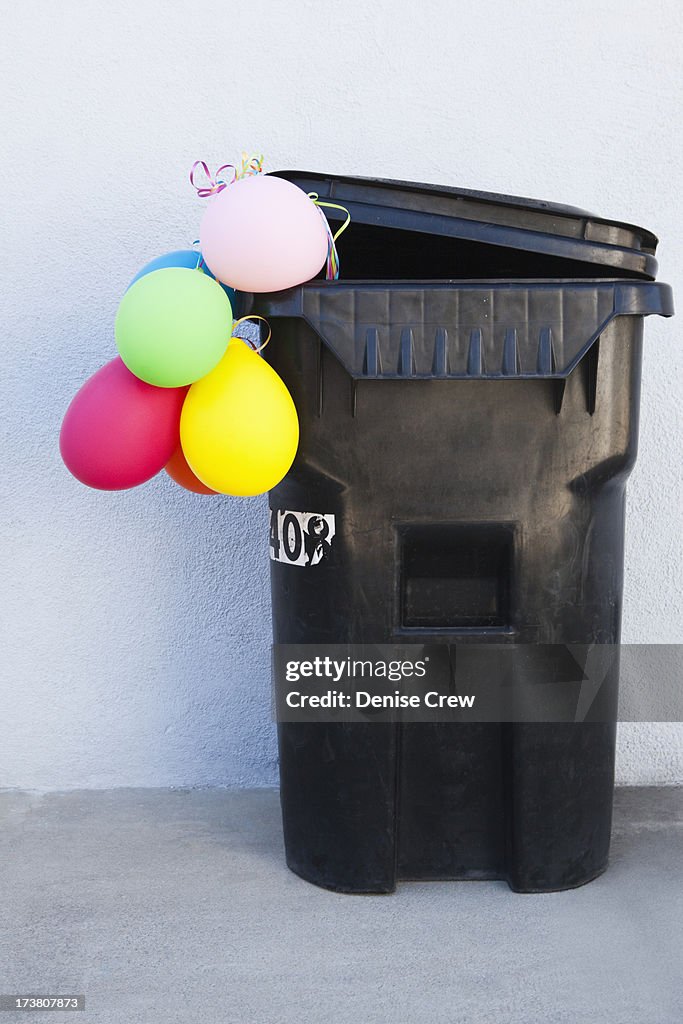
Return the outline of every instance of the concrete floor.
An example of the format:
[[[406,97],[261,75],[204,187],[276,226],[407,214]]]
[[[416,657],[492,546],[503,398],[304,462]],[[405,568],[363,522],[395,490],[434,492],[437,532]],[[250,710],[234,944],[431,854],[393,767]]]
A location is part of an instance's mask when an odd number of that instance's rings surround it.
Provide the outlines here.
[[[405,884],[393,896],[348,897],[316,889],[287,871],[283,858],[276,792],[120,790],[46,795],[0,793],[0,993],[85,992],[86,1012],[74,1019],[121,1024],[295,1024],[476,1024],[679,1024],[683,1019],[683,789],[617,791],[612,863],[609,872],[583,889],[552,895],[520,896],[496,882]],[[20,1019],[45,1019],[45,1014],[24,1012]]]

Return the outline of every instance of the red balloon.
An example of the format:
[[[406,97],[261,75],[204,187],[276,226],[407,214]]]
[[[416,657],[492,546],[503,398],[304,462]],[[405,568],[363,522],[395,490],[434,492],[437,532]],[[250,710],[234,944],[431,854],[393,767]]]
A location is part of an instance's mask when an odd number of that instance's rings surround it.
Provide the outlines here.
[[[85,382],[72,401],[65,415],[60,435],[60,451],[67,468],[81,482],[91,487],[104,490],[116,490],[130,488],[146,482],[164,468],[179,443],[179,427],[180,415],[187,388],[159,388],[141,381],[128,370],[119,357],[104,366]]]
[[[176,450],[171,458],[165,468],[168,474],[175,482],[189,491],[200,494],[207,495],[214,495],[218,493],[211,489],[201,482],[193,472],[189,465],[179,444]]]

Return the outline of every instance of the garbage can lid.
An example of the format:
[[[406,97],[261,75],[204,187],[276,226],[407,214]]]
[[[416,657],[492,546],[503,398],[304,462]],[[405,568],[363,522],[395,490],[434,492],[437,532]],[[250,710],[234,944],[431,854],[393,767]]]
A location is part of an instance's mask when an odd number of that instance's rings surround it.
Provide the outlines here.
[[[324,200],[345,206],[352,217],[351,227],[340,245],[345,277],[408,277],[429,278],[488,277],[492,266],[497,277],[633,277],[655,279],[658,265],[654,255],[658,239],[652,232],[632,224],[600,218],[582,209],[543,201],[438,185],[338,175],[295,170],[273,172]],[[430,260],[424,244],[424,235],[461,241],[459,250],[439,250],[440,267]],[[340,211],[325,207],[326,216],[333,222],[344,216]],[[424,264],[424,272],[403,274],[398,261],[413,269]],[[399,230],[402,234],[400,247],[391,244],[391,236]],[[381,253],[380,274],[370,272]],[[411,262],[411,240],[414,247],[414,258]],[[394,248],[393,257],[385,251]]]

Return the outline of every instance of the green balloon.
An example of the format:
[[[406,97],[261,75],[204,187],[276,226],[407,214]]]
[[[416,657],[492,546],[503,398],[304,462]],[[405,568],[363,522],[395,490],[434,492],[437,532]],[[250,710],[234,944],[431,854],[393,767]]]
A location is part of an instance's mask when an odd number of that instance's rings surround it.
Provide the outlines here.
[[[207,375],[220,361],[226,350],[232,332],[233,316],[230,302],[221,285],[200,270],[174,267],[161,269],[146,275],[133,284],[125,294],[118,309],[115,325],[116,342],[122,360],[133,374],[147,383],[161,387],[181,387],[192,383]]]

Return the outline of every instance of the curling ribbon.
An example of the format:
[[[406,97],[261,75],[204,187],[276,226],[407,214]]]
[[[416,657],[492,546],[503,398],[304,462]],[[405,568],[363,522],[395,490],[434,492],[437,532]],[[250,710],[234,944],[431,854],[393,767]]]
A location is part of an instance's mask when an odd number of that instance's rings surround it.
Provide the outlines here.
[[[206,198],[217,194],[230,184],[236,180],[237,174],[236,168],[230,164],[222,165],[216,172],[215,178],[212,178],[207,165],[204,161],[198,160],[193,165],[190,171],[189,178],[191,184],[196,190],[198,195],[202,198]],[[208,184],[201,186],[195,182],[195,173],[201,168]],[[220,177],[221,173],[229,170],[233,172],[232,178],[228,182]]]
[[[216,195],[229,185],[242,178],[262,173],[263,155],[259,154],[250,155],[243,151],[241,165],[239,170],[232,164],[221,165],[213,178],[205,161],[199,160],[195,161],[190,171],[189,177],[191,185],[195,188],[199,197],[206,198]],[[199,185],[194,179],[201,168],[207,184]],[[231,171],[232,175],[228,181],[220,175],[227,171]]]
[[[234,322],[232,330],[232,337],[236,337],[245,342],[257,353],[264,349],[271,339],[272,333],[270,325],[268,321],[265,317],[256,314],[252,314],[241,317]],[[235,330],[241,323],[253,320],[259,320],[266,324],[268,329],[268,333],[265,341],[261,343],[258,347],[254,347],[251,340],[235,333]]]
[[[324,223],[328,236],[328,253],[326,269],[326,280],[335,280],[339,279],[340,265],[339,258],[336,247],[336,241],[351,223],[351,216],[348,210],[340,205],[319,200],[317,193],[312,192],[307,195],[318,208]],[[333,236],[328,220],[320,207],[325,207],[339,210],[346,214],[346,220]]]
[[[243,151],[241,155],[242,159],[241,167],[237,177],[240,179],[246,177],[263,173],[263,160],[264,158],[262,154],[252,154],[250,155]]]

